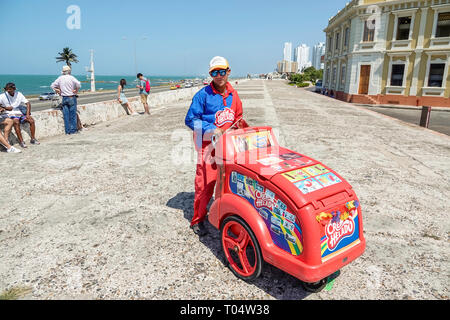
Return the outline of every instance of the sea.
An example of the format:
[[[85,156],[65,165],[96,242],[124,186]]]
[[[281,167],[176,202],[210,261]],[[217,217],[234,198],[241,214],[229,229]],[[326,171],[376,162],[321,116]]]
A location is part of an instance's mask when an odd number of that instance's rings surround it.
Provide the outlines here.
[[[9,82],[15,83],[17,90],[21,92],[26,96],[31,96],[38,95],[49,92],[53,92],[50,86],[58,77],[60,75],[0,75],[0,92],[3,92],[5,85]],[[121,79],[125,79],[127,83],[126,89],[135,87],[137,83],[137,80],[135,76],[109,76],[95,75],[96,85],[96,91],[111,90],[116,90]],[[146,77],[151,81],[151,85],[156,87],[157,86],[166,85],[172,82],[176,82],[185,79],[202,79],[195,76],[188,77],[176,76],[150,76]],[[81,83],[81,87],[80,91],[86,90],[89,91],[91,87],[90,81],[86,75],[74,75]]]

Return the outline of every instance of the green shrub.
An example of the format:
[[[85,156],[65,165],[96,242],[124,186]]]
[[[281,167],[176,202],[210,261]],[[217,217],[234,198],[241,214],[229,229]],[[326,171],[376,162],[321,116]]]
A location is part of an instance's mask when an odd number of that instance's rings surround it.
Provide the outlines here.
[[[297,83],[297,86],[298,88],[309,87],[309,83],[301,82],[303,83]]]

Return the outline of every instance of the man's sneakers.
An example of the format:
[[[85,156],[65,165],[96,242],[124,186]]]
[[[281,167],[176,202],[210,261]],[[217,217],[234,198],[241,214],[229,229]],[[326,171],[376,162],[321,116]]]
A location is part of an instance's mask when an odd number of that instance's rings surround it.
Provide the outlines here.
[[[203,221],[191,226],[191,228],[196,235],[200,236],[204,236],[209,233],[208,232],[205,225]]]
[[[21,153],[21,150],[17,149],[12,146],[11,147],[10,149],[7,149],[7,153]]]
[[[36,145],[40,145],[40,142],[36,139],[31,139],[30,142],[31,144]],[[20,142],[19,143],[20,147],[23,148],[27,148],[27,146],[24,141]]]

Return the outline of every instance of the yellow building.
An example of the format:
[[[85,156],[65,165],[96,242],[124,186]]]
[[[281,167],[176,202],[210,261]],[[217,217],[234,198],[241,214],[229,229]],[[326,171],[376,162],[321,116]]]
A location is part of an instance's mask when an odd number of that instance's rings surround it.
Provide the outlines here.
[[[352,0],[337,14],[329,20],[329,24],[325,30],[327,36],[323,87],[337,98],[348,102],[440,106],[450,106],[450,0]]]

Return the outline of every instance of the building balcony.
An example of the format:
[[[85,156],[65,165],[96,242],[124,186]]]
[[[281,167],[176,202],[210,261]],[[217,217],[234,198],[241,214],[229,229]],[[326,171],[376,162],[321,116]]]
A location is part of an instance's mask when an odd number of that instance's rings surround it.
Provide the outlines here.
[[[392,45],[391,50],[411,50],[411,44],[412,40],[410,39],[406,39],[408,40],[392,40],[391,45]]]
[[[423,96],[430,96],[443,97],[446,89],[445,87],[423,87],[422,90],[423,92]]]
[[[357,45],[357,50],[360,51],[368,50],[372,50],[374,49],[377,42],[373,41],[362,41],[358,44]]]
[[[386,86],[386,94],[395,95],[405,95],[406,87],[407,86]]]
[[[434,37],[430,39],[430,48],[442,48],[446,47],[449,48],[450,46],[450,37]]]

